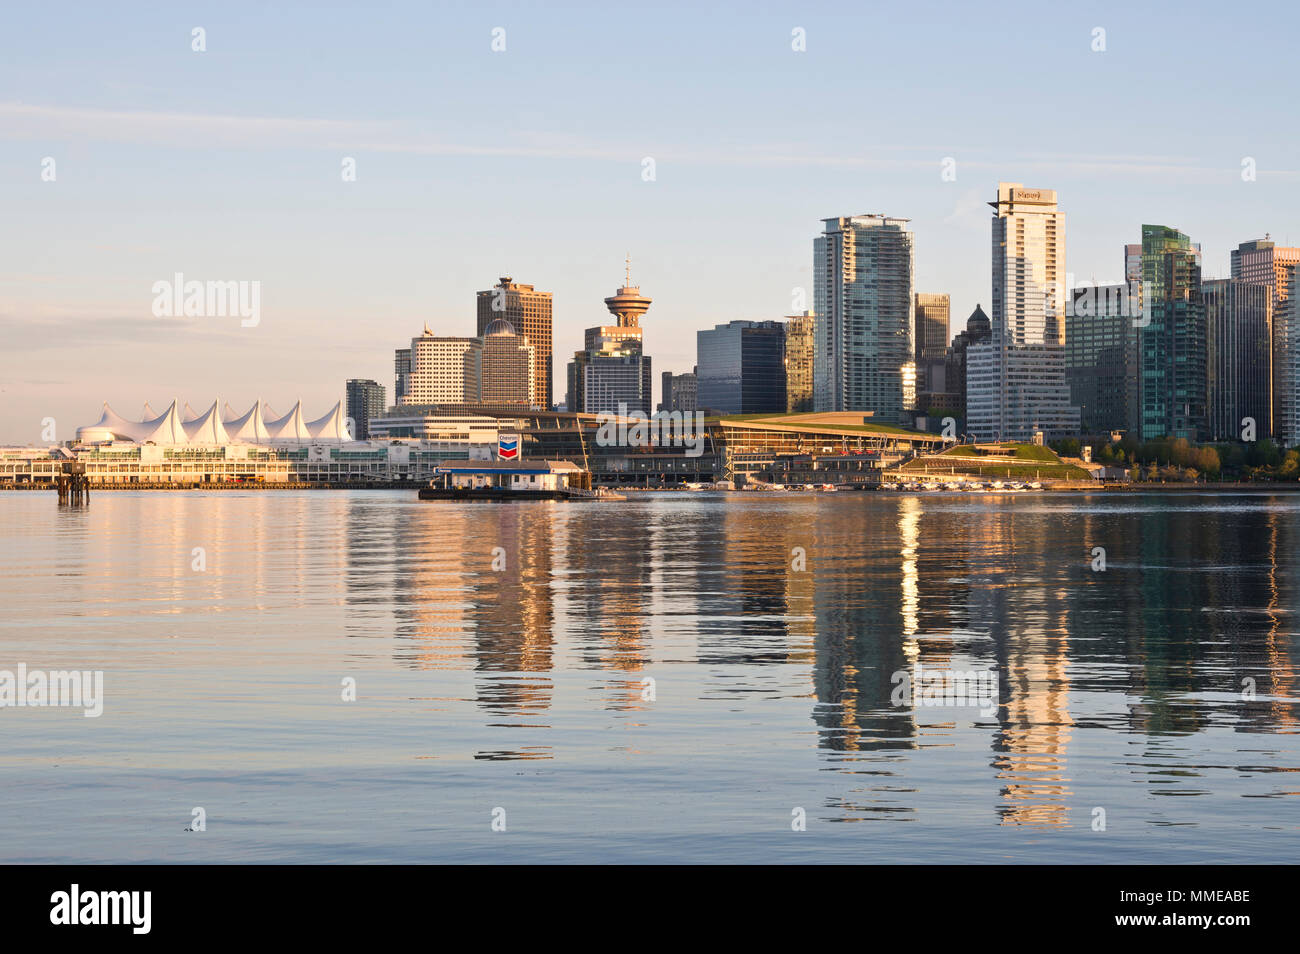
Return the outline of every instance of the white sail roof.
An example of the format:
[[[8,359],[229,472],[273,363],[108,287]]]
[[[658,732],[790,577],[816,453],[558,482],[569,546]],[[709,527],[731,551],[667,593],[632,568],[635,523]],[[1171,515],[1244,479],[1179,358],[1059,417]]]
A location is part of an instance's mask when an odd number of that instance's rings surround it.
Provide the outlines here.
[[[138,443],[173,444],[188,443],[177,406],[178,402],[174,399],[164,413],[151,420],[131,424],[128,430],[128,438]]]
[[[304,423],[301,408],[301,401],[298,400],[288,414],[280,418],[266,422],[266,426],[272,439],[277,440],[308,440],[312,436]]]
[[[219,401],[214,401],[211,407],[206,413],[182,424],[189,443],[223,445],[231,442],[218,413]]]
[[[97,423],[77,429],[77,439],[86,442],[122,441],[173,445],[196,444],[208,445],[327,442],[340,443],[353,440],[347,431],[343,403],[338,401],[327,414],[314,420],[305,421],[300,400],[285,416],[278,416],[259,398],[245,414],[236,417],[230,404],[215,399],[204,413],[197,412],[186,402],[182,413],[179,400],[173,400],[162,414],[154,414],[146,403],[147,416],[141,421],[130,421],[117,414],[106,402]]]
[[[267,440],[270,436],[265,423],[263,402],[259,397],[246,414],[236,418],[228,417],[225,422],[227,432],[233,441],[255,443]]]
[[[343,441],[352,439],[346,430],[346,422],[343,414],[342,402],[338,402],[328,414],[314,421],[307,422],[306,426],[308,431],[313,439],[325,441]]]

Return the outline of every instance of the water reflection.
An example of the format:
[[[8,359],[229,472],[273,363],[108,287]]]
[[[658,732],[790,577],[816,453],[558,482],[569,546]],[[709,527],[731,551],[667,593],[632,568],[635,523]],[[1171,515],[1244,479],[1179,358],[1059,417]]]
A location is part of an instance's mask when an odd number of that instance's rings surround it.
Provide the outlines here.
[[[557,671],[589,672],[598,707],[625,718],[654,706],[663,683],[690,666],[702,722],[713,705],[748,705],[761,698],[806,700],[817,746],[830,768],[869,779],[851,793],[826,800],[836,819],[909,815],[915,810],[899,783],[899,755],[983,740],[998,825],[1053,827],[1087,823],[1087,812],[1073,803],[1071,749],[1078,726],[1159,738],[1228,727],[1239,732],[1296,733],[1292,619],[1297,570],[1278,557],[1295,551],[1300,514],[1290,500],[1251,499],[1228,510],[1093,500],[842,495],[759,501],[677,497],[633,501],[620,508],[540,505],[392,507],[353,497],[346,516],[347,600],[354,610],[348,635],[384,639],[372,610],[391,611],[392,658],[405,668],[470,670],[483,723],[513,733],[516,744],[477,753],[476,758],[552,758],[544,737],[554,722]],[[918,665],[931,670],[997,671],[1000,695],[994,715],[959,709],[927,709],[893,698],[898,676]],[[1170,791],[1158,769],[1142,764],[1152,791]],[[1095,546],[1106,550],[1106,570],[1091,567]],[[526,745],[524,729],[543,737]]]
[[[266,779],[261,805],[311,803],[314,812],[392,839],[382,858],[409,860],[410,807],[437,803],[444,842],[472,852],[484,805],[511,804],[554,858],[575,851],[572,831],[687,835],[701,861],[719,830],[747,847],[788,826],[791,805],[807,808],[809,843],[851,861],[889,845],[893,861],[984,858],[1017,844],[1025,857],[1053,861],[1054,845],[1126,846],[1129,860],[1206,860],[1204,846],[1233,861],[1249,841],[1262,858],[1278,832],[1294,835],[1300,749],[1295,662],[1300,496],[812,495],[684,494],[637,497],[613,506],[423,504],[402,493],[102,493],[89,508],[59,510],[38,494],[5,498],[0,649],[31,668],[108,670],[109,706],[90,734],[53,714],[5,736],[4,783],[16,801],[0,839],[20,856],[61,860],[32,835],[96,811],[87,794],[111,789],[151,818],[160,778],[177,787],[226,779],[238,805]],[[921,671],[997,675],[997,695],[985,706],[912,696],[899,682]],[[136,843],[107,823],[94,829],[100,861],[129,856]],[[284,820],[265,807],[251,817],[262,834]],[[342,677],[356,677],[359,702],[339,701]],[[1104,840],[1088,831],[1100,806],[1111,824]],[[66,763],[82,774],[65,786],[49,781]],[[747,848],[736,858],[782,860],[781,852]],[[418,798],[392,798],[393,786],[409,784]]]

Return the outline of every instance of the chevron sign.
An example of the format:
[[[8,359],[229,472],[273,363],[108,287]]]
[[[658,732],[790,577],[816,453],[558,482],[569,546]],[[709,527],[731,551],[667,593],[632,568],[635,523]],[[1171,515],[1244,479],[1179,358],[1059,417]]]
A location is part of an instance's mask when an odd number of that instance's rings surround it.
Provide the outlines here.
[[[516,435],[499,435],[498,450],[498,458],[502,460],[514,460],[519,458],[519,437]]]

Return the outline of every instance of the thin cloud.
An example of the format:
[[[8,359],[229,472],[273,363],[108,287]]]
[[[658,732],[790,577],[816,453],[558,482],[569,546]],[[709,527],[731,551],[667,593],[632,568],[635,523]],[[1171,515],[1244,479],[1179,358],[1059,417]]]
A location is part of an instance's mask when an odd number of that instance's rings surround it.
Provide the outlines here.
[[[960,149],[916,146],[873,146],[870,151],[849,154],[793,149],[787,144],[729,144],[703,148],[657,143],[651,137],[636,147],[612,148],[603,140],[560,137],[549,131],[507,130],[501,142],[459,142],[431,136],[407,122],[133,111],[42,105],[0,101],[0,118],[7,139],[75,138],[176,148],[235,148],[274,149],[287,147],[469,158],[516,158],[629,162],[650,154],[658,160],[703,165],[779,166],[913,170],[937,169],[944,155],[956,156],[960,167],[1004,176],[1007,168],[1055,173],[1122,173],[1153,176],[1177,176],[1182,181],[1216,181],[1236,169],[1208,164],[1192,156],[1054,153],[989,156],[981,149],[977,158],[964,158]],[[1259,177],[1296,178],[1300,170],[1261,168]]]

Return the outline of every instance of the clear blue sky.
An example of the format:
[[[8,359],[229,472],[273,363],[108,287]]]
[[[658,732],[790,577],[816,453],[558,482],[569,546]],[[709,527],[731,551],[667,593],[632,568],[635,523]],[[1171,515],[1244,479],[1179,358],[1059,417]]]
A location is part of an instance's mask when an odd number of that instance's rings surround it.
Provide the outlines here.
[[[1067,217],[1067,264],[1076,277],[1120,280],[1123,243],[1137,241],[1143,221],[1175,226],[1203,244],[1207,275],[1227,275],[1228,249],[1265,233],[1300,245],[1300,175],[1293,48],[1300,20],[1293,3],[1184,3],[1147,11],[1126,3],[634,4],[423,4],[7,4],[0,13],[0,443],[39,443],[41,418],[55,417],[60,440],[96,418],[103,399],[127,416],[178,397],[200,407],[217,395],[242,409],[260,394],[279,411],[301,396],[313,417],[337,401],[346,377],[375,377],[392,390],[392,351],[428,323],[438,334],[474,333],[474,293],[506,274],[554,293],[556,384],[585,327],[599,322],[631,252],[634,279],[655,301],[644,323],[656,373],[693,365],[695,329],[738,318],[779,318],[791,310],[791,288],[811,288],[812,239],[825,216],[881,212],[913,220],[918,290],[951,293],[955,326],[989,296],[989,201],[1000,178],[1057,190]],[[242,329],[234,319],[155,319],[150,286],[178,271],[193,279],[261,281],[261,325]],[[342,157],[356,157],[357,182],[341,181]],[[207,52],[191,51],[192,28],[205,28]],[[1093,28],[1106,29],[1106,52],[1091,51]],[[807,52],[791,50],[793,28],[806,30]],[[1256,160],[1257,180],[1242,182],[1242,158]],[[40,180],[44,157],[56,159],[56,181]],[[505,28],[506,51],[491,51],[493,27]],[[941,180],[943,158],[956,159],[956,182]],[[642,181],[645,156],[656,159],[656,181]]]

